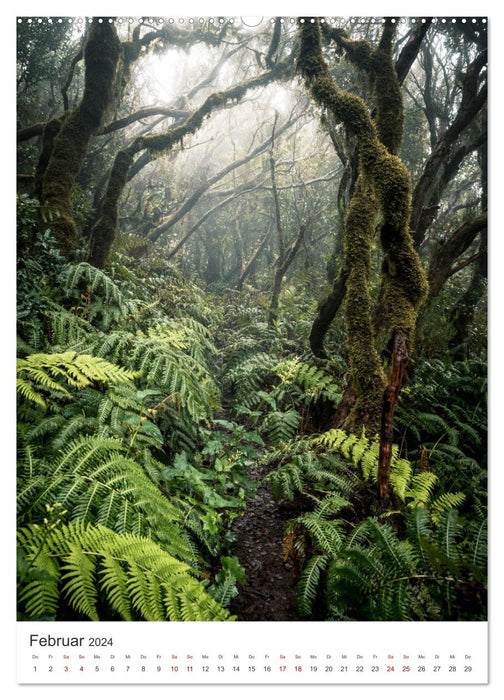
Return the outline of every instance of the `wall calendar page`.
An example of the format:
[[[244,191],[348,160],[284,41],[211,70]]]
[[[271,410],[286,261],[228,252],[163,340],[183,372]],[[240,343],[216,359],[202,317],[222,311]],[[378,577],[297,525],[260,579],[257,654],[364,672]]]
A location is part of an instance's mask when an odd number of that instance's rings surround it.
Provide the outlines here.
[[[18,690],[47,686],[351,686],[488,686],[487,523],[488,53],[486,16],[334,16],[106,15],[22,15],[16,16],[17,229],[17,607],[16,638]]]

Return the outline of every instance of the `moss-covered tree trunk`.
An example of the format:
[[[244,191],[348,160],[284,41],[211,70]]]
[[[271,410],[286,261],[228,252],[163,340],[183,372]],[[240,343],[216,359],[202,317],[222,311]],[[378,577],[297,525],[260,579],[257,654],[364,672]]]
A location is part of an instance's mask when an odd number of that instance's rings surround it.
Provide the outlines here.
[[[51,228],[61,251],[67,258],[72,258],[77,242],[77,230],[73,215],[72,194],[76,178],[82,167],[90,139],[99,129],[106,114],[113,102],[115,80],[121,50],[114,23],[104,19],[102,23],[96,22],[92,24],[84,51],[85,65],[85,85],[82,99],[78,107],[67,115],[52,142],[52,150],[42,180],[42,200],[57,214]]]
[[[347,272],[342,266],[338,271],[339,249],[339,234],[336,238],[335,250],[327,266],[328,280],[333,286],[327,297],[320,302],[317,315],[313,323],[310,335],[310,347],[316,357],[327,357],[324,347],[324,340],[332,322],[339,310],[345,297]],[[373,61],[373,51],[368,42],[362,41],[352,42],[343,30],[331,27],[326,23],[322,23],[321,28],[326,40],[335,42],[341,50],[346,52],[348,59],[369,75],[372,81],[376,80],[375,71],[378,63],[376,59],[379,54],[375,53]],[[400,94],[397,89],[402,84],[418,53],[432,20],[424,18],[416,27],[403,47],[396,63],[393,78],[392,112],[398,108],[402,111],[402,101],[397,99]],[[330,136],[336,151],[345,166],[338,193],[338,210],[342,221],[347,207],[345,192],[350,179],[350,197],[357,177],[358,164],[357,149],[354,149],[350,159],[346,157],[335,138],[333,125],[327,120]],[[394,29],[391,22],[383,34],[381,39],[389,44]],[[386,106],[378,116],[382,121],[387,112]],[[339,413],[343,416],[344,410],[341,405]],[[386,62],[390,63],[391,57],[386,56]],[[389,89],[384,92],[389,100]],[[402,115],[397,125],[402,126]],[[379,89],[381,84],[378,80],[377,84]],[[393,148],[393,143],[387,145]],[[400,133],[400,129],[395,132]]]
[[[321,49],[321,29],[319,21],[308,19],[301,23],[300,35],[301,43],[298,66],[316,103],[332,113],[337,122],[343,123],[349,133],[357,137],[359,149],[359,176],[349,208],[344,231],[344,267],[348,274],[346,285],[345,312],[350,369],[356,400],[345,422],[346,429],[356,433],[363,428],[370,433],[380,431],[379,496],[385,503],[390,497],[389,479],[392,437],[391,427],[395,405],[404,379],[404,369],[413,344],[418,310],[427,293],[427,280],[409,232],[411,189],[409,174],[397,154],[402,138],[403,114],[399,81],[392,59],[394,25],[389,19],[385,24],[380,41],[376,49],[366,42],[350,42],[340,33],[349,57],[374,78],[377,103],[376,119],[372,119],[368,107],[360,97],[340,89],[331,76]],[[392,359],[387,373],[383,365],[372,321],[370,293],[370,270],[371,246],[377,221],[381,222],[380,241],[383,253],[382,277],[385,332]]]

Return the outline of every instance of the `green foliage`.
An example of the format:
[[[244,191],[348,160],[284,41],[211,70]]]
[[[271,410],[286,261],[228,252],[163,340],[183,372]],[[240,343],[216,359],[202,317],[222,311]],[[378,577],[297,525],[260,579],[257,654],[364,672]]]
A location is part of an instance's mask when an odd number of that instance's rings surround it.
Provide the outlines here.
[[[261,446],[260,436],[232,423],[213,423],[213,413],[220,407],[213,360],[217,352],[209,325],[187,314],[171,317],[161,314],[156,303],[135,297],[141,286],[141,279],[117,280],[83,262],[58,268],[53,287],[37,290],[45,299],[31,333],[25,323],[18,347],[18,500],[20,536],[20,615],[57,618],[70,606],[74,615],[104,619],[229,619],[225,610],[244,578],[238,561],[232,556],[230,524],[255,486],[245,473]],[[154,553],[172,566],[176,576],[159,575]],[[62,511],[65,516],[50,530],[47,514]],[[56,535],[63,526],[71,546],[67,551]]]
[[[105,331],[124,320],[136,311],[136,304],[125,297],[118,286],[107,274],[85,262],[74,264],[68,264],[63,271],[61,281],[65,295],[69,302],[73,302],[72,311]]]
[[[212,584],[208,589],[214,599],[225,608],[229,605],[232,599],[238,594],[237,583],[243,584],[247,584],[243,568],[236,557],[221,557],[221,563],[222,567],[215,577],[215,584]]]
[[[73,521],[79,519],[108,527],[121,534],[128,532],[149,537],[173,555],[196,564],[197,556],[184,527],[185,513],[165,498],[140,465],[125,455],[125,449],[117,440],[95,437],[86,437],[72,442],[58,453],[58,457],[53,460],[41,459],[44,468],[33,470],[33,464],[20,466],[18,491],[18,508],[20,516],[24,521],[40,521],[47,503],[59,502],[64,506]]]
[[[261,397],[259,393],[263,387],[270,385],[274,377],[274,367],[276,363],[276,359],[263,351],[257,350],[256,340],[244,338],[229,348],[230,355],[223,372],[223,384],[225,391],[233,395],[233,400],[237,405],[252,409],[257,407],[261,402]]]
[[[402,402],[397,409],[396,426],[412,463],[428,463],[428,468],[436,474],[442,490],[459,489],[468,494],[474,494],[484,499],[486,486],[487,404],[487,387],[486,364],[475,359],[462,362],[446,363],[439,360],[422,361],[416,369],[413,383],[404,389]]]
[[[342,520],[329,521],[321,516],[322,504],[311,515],[296,519],[290,527],[303,526],[302,536],[310,538],[312,554],[298,582],[299,612],[306,617],[313,615],[316,606],[325,619],[342,620],[432,620],[486,619],[486,598],[485,593],[486,521],[479,521],[469,536],[464,537],[457,510],[445,510],[442,517],[434,519],[425,507],[416,508],[407,515],[405,536],[400,537],[391,525],[381,523],[375,518],[368,518],[350,529]]]
[[[486,529],[483,509],[465,518],[456,511],[466,503],[464,492],[448,493],[439,492],[437,475],[429,471],[415,472],[409,461],[399,456],[397,445],[393,450],[391,481],[398,510],[382,514],[381,518],[357,516],[357,508],[361,509],[366,496],[365,483],[376,483],[379,447],[377,439],[352,435],[336,428],[315,437],[293,439],[280,450],[268,452],[266,459],[276,467],[266,477],[276,498],[294,499],[296,493],[313,499],[314,509],[292,519],[286,527],[287,553],[303,566],[297,587],[300,616],[316,619],[352,620],[486,619]]]
[[[165,405],[169,404],[177,410],[185,409],[191,419],[197,422],[210,417],[212,410],[218,407],[218,391],[212,378],[206,363],[201,363],[192,355],[201,353],[201,348],[194,349],[195,344],[208,344],[205,338],[200,339],[188,329],[182,334],[179,329],[167,326],[148,329],[147,334],[140,331],[135,334],[123,332],[118,332],[97,336],[94,345],[94,351],[97,355],[108,357],[145,376],[146,385],[150,387],[156,386],[164,396]]]
[[[23,527],[19,532],[20,587],[19,598],[23,615],[29,618],[56,619],[61,599],[82,619],[102,620],[104,605],[107,617],[126,620],[142,619],[152,621],[175,620],[192,621],[233,619],[191,574],[190,566],[177,560],[149,539],[128,533],[119,534],[107,528],[78,520],[72,523],[51,522]]]
[[[17,389],[21,396],[41,405],[43,409],[47,407],[47,399],[43,398],[46,393],[50,394],[54,397],[70,396],[69,388],[74,387],[79,389],[95,383],[121,382],[134,377],[134,373],[104,360],[88,355],[80,355],[74,352],[30,355],[24,359],[17,359]]]
[[[375,484],[377,481],[379,446],[378,438],[371,440],[364,435],[358,437],[338,429],[333,429],[313,439],[314,444],[323,446],[331,452],[337,452],[352,463],[356,468],[360,468],[364,479],[371,479]],[[411,508],[415,508],[421,505],[426,505],[430,502],[434,488],[438,480],[434,473],[426,471],[415,474],[409,461],[399,456],[398,446],[394,445],[392,451],[390,481],[393,491],[397,497]],[[459,492],[455,494],[443,494],[443,498],[438,499],[437,506],[439,510],[461,504],[464,499],[464,494]]]
[[[51,232],[50,226],[54,213],[39,204],[37,200],[24,195],[18,195],[17,202],[17,317],[19,332],[24,338],[31,339],[41,332],[41,327],[45,311],[50,307],[52,297],[62,271],[64,262]]]
[[[355,475],[341,459],[333,455],[318,454],[311,449],[311,441],[304,439],[299,439],[270,452],[265,457],[266,463],[275,465],[274,469],[269,472],[264,481],[271,486],[274,496],[278,499],[282,498],[292,501],[297,493],[301,493],[311,497],[316,503],[328,493],[335,493],[345,497],[357,488],[358,480]]]
[[[267,431],[269,438],[273,444],[285,443],[292,439],[296,434],[301,421],[301,416],[298,411],[292,409],[284,412],[280,411],[272,411],[267,413],[262,427]]]
[[[164,268],[143,283],[138,273],[111,275],[80,263],[59,268],[53,290],[43,289],[44,303],[33,325],[22,320],[18,364],[19,451],[18,472],[20,617],[55,620],[70,615],[87,619],[230,619],[226,609],[246,581],[244,569],[233,554],[232,523],[257,487],[247,473],[261,460],[270,470],[265,480],[277,498],[293,502],[302,512],[287,523],[285,555],[294,557],[301,572],[297,588],[300,616],[320,619],[484,619],[486,550],[483,498],[471,498],[478,511],[474,518],[459,510],[471,506],[462,490],[447,491],[443,470],[433,458],[439,450],[466,465],[457,450],[480,449],[484,417],[474,405],[471,419],[462,399],[451,405],[439,392],[440,375],[426,389],[431,404],[418,411],[412,429],[432,434],[438,445],[430,451],[428,469],[393,448],[391,480],[397,509],[378,518],[369,517],[378,461],[378,440],[334,429],[311,435],[323,407],[333,410],[342,393],[329,363],[307,361],[288,341],[279,339],[281,324],[268,330],[261,308],[211,309],[209,300],[170,269]],[[453,377],[469,405],[475,379],[455,366]],[[414,384],[402,415],[421,394]],[[176,289],[189,293],[185,304],[176,302]],[[173,315],[163,313],[162,300],[171,299]]]
[[[288,394],[290,399],[294,401],[298,400],[303,403],[308,404],[317,400],[322,397],[334,403],[341,399],[341,389],[330,374],[325,373],[320,367],[302,361],[298,358],[294,359],[282,361],[275,369],[282,382],[275,387],[275,396]]]
[[[415,339],[415,362],[396,409],[391,479],[393,497],[387,513],[375,497],[379,444],[371,433],[379,424],[389,328],[401,329],[413,339],[418,303],[426,290],[423,272],[408,235],[410,178],[397,157],[403,110],[390,55],[380,71],[389,22],[375,60],[371,58],[382,30],[377,24],[354,28],[350,41],[341,30],[326,27],[318,55],[297,51],[316,101],[332,108],[323,118],[323,137],[314,130],[314,108],[291,110],[298,139],[278,124],[274,142],[279,216],[272,216],[271,193],[257,160],[245,162],[261,140],[271,137],[271,124],[259,112],[248,136],[238,134],[230,111],[230,138],[172,149],[171,157],[141,170],[147,161],[139,152],[137,177],[126,185],[116,223],[118,231],[104,270],[84,262],[94,221],[107,219],[107,207],[94,211],[119,148],[112,185],[133,157],[127,129],[76,160],[79,183],[64,178],[63,212],[24,194],[18,196],[17,240],[19,612],[24,619],[230,619],[226,609],[247,579],[234,552],[233,520],[244,513],[262,472],[288,518],[283,554],[294,558],[301,616],[316,619],[484,619],[486,552],[486,365],[482,359],[454,363],[449,353],[455,325],[449,314],[454,299],[462,298],[476,264],[483,270],[478,238],[452,265],[453,275],[425,312]],[[62,118],[49,119],[42,138],[31,138],[52,113],[74,117],[84,89],[85,61],[75,61],[83,36],[75,26],[18,22],[18,118],[23,128],[19,148],[19,188],[37,192],[62,182],[49,155]],[[476,50],[467,37],[432,26],[422,59],[406,79],[403,158],[416,182],[438,135],[449,129],[461,88],[435,55],[458,56],[457,71],[462,78]],[[449,168],[440,168],[440,179],[427,196],[438,211],[419,250],[425,259],[485,202],[485,156],[481,149],[466,155],[448,184]],[[312,358],[308,339],[319,301],[342,272],[347,296],[324,341],[330,360]],[[297,230],[305,237],[282,282],[275,322],[270,323],[272,269],[295,240]],[[480,296],[470,334],[460,345],[484,358],[486,337],[485,298]],[[424,98],[419,87],[428,81],[438,128],[433,130],[419,106]],[[280,69],[290,46],[275,39],[262,53]],[[343,430],[332,429],[346,405],[350,379],[358,397]],[[149,143],[159,155],[177,130],[137,140],[132,149]],[[139,90],[117,96],[120,117],[136,111]],[[141,49],[135,37],[124,45],[127,80]],[[189,212],[154,243],[146,238],[155,226]],[[480,110],[464,143],[480,143],[485,109]],[[55,105],[55,76],[69,75],[64,105]],[[65,241],[63,219],[72,226],[66,260],[55,240]],[[318,22],[301,31],[319,43]],[[335,52],[338,59],[325,72],[325,56]],[[237,174],[228,157],[245,158]],[[66,137],[70,157],[80,138]],[[239,52],[228,65],[243,69]],[[192,231],[175,257],[173,246]],[[404,26],[396,36],[398,48],[406,37]],[[335,151],[327,158],[328,131]],[[98,114],[103,127],[113,117]]]

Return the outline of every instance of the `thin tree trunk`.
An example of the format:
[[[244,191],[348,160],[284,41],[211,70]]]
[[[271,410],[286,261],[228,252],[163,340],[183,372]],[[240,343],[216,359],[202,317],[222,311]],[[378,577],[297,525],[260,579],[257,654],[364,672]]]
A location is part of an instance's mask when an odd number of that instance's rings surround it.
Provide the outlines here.
[[[327,357],[324,347],[324,340],[331,324],[341,306],[346,294],[346,283],[348,276],[348,270],[343,266],[338,276],[334,281],[332,289],[328,296],[318,305],[318,311],[310,332],[309,340],[311,350],[316,357],[323,358]]]
[[[452,312],[451,319],[456,331],[455,335],[450,344],[455,359],[464,359],[467,355],[467,345],[465,341],[468,336],[468,329],[473,320],[476,306],[485,292],[487,283],[488,269],[487,249],[488,244],[486,227],[481,233],[478,256],[469,287]],[[479,152],[479,156],[481,172],[482,200],[482,209],[486,212],[488,204],[488,153],[486,148],[482,147]]]
[[[487,212],[473,219],[465,222],[441,245],[436,246],[433,253],[428,273],[429,283],[429,300],[439,295],[446,281],[461,268],[454,263],[469,247],[473,242],[478,234],[487,227]]]
[[[268,321],[269,327],[273,325],[277,318],[278,304],[283,278],[295,258],[303,240],[308,224],[303,224],[300,227],[296,240],[288,251],[284,255],[283,262],[278,259],[275,268],[275,275],[269,313]]]
[[[487,60],[487,51],[482,51],[471,64],[464,78],[462,92],[462,99],[456,116],[452,123],[440,138],[426,164],[414,190],[412,200],[412,212],[410,222],[410,227],[416,248],[418,249],[422,243],[425,235],[437,212],[437,206],[428,205],[429,197],[439,172],[449,156],[451,146],[472,121],[485,104],[487,97],[487,89],[486,82],[478,91],[478,84],[479,76]]]
[[[468,354],[467,343],[470,325],[473,321],[476,307],[478,303],[485,293],[487,281],[487,229],[484,229],[481,233],[479,252],[470,283],[466,291],[463,295],[457,302],[451,314],[451,320],[455,329],[455,334],[450,343],[450,348],[455,359],[461,360],[466,359]]]
[[[270,236],[271,230],[271,226],[262,239],[252,256],[249,260],[245,265],[242,271],[237,285],[237,289],[241,290],[246,279],[252,272],[259,256],[264,248]]]

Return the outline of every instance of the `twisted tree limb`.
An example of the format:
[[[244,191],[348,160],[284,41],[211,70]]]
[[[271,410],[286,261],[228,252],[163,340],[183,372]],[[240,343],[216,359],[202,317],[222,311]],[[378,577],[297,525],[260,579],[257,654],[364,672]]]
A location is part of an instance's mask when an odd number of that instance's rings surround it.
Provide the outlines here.
[[[388,428],[404,376],[403,366],[410,352],[419,308],[426,296],[428,287],[425,273],[413,245],[409,230],[411,186],[408,171],[394,152],[400,143],[402,126],[402,106],[397,78],[392,61],[393,28],[386,23],[376,52],[359,42],[358,49],[369,71],[375,59],[378,85],[376,123],[370,117],[366,104],[358,97],[340,89],[330,75],[321,50],[321,32],[319,22],[306,19],[300,28],[301,40],[298,67],[315,101],[334,115],[358,140],[360,152],[359,176],[345,225],[345,266],[348,271],[346,301],[346,321],[351,374],[356,393],[356,400],[344,427],[358,433],[361,426],[373,433],[380,425],[379,498],[386,504],[390,496],[389,482],[391,447],[391,435]],[[383,276],[387,329],[394,349],[401,348],[400,357],[392,358],[392,369],[386,380],[376,345],[370,307],[370,244],[378,211],[383,221],[380,236],[384,257]]]

